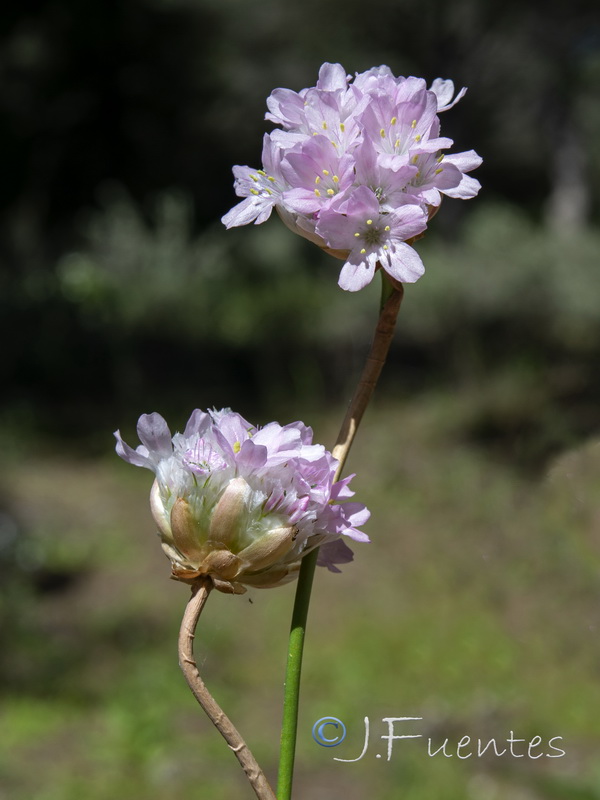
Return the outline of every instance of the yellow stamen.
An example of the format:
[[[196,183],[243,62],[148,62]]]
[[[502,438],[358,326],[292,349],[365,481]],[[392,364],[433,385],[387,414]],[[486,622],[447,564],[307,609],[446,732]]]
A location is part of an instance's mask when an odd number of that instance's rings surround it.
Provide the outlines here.
[[[436,169],[434,174],[439,174],[445,170],[443,168],[439,168],[437,169]]]
[[[316,176],[315,181],[316,184],[319,184],[321,180],[320,176]]]
[[[255,195],[259,195],[259,192],[255,189],[251,188],[253,189],[250,189],[251,194]]]
[[[271,176],[268,176],[268,180],[272,182],[275,182],[275,178]]]
[[[330,188],[330,189],[327,190],[327,194],[330,196],[334,195],[335,194],[334,190]]]
[[[328,170],[324,169],[322,171],[324,175],[328,176],[330,174]]]
[[[420,142],[422,138],[423,137],[419,134],[414,137],[414,138],[416,142]]]
[[[386,225],[384,229],[386,232],[389,231],[391,229],[389,225],[388,225],[387,226]]]
[[[437,159],[437,163],[441,163],[441,162],[444,158],[444,154],[441,154]]]
[[[345,125],[344,123],[340,123],[340,130],[343,132],[345,132]]]
[[[259,175],[266,176],[266,172],[262,170],[259,170],[257,171]]]
[[[239,453],[241,449],[241,444],[239,441],[235,441],[232,448],[235,454]]]
[[[396,139],[395,143],[394,144],[394,148],[398,148],[400,144],[400,139]]]
[[[371,225],[373,221],[372,219],[368,219],[366,222],[367,225]]]
[[[383,138],[385,138],[385,131],[382,127],[382,129],[380,129],[380,136]]]
[[[324,121],[323,120],[322,127],[325,131],[327,128],[328,127],[326,122]]]
[[[397,122],[397,118],[395,115],[391,120],[391,125],[395,125]]]
[[[321,195],[320,191],[317,189],[315,189],[314,192],[317,197],[320,197]]]
[[[358,232],[357,232],[353,235],[356,237],[360,237],[360,233]]]
[[[383,249],[386,250],[388,250],[388,248],[389,250],[388,245],[383,245]]]
[[[415,128],[417,123],[416,119],[414,119],[411,124],[411,128]]]
[[[250,175],[250,176],[253,181],[257,182],[259,180],[257,176],[253,174]]]
[[[336,175],[334,175],[332,179],[334,183],[338,183],[339,181],[339,177]]]
[[[363,247],[360,251],[361,255],[362,254],[366,253],[366,249],[364,248]]]
[[[415,165],[418,163],[419,157],[418,155],[414,155],[411,159],[411,164]]]

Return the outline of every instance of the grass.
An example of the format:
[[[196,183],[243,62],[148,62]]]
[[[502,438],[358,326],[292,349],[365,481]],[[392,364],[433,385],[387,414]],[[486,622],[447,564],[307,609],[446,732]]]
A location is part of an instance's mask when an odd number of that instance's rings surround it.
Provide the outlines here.
[[[476,402],[470,393],[432,393],[414,402],[376,403],[367,416],[347,468],[358,473],[354,488],[374,513],[368,528],[373,544],[355,546],[355,561],[337,576],[318,570],[310,617],[304,675],[295,797],[302,798],[403,800],[599,800],[600,791],[597,663],[600,659],[597,571],[600,554],[600,519],[594,502],[600,484],[600,446],[595,442],[560,457],[536,477],[463,435]],[[7,451],[0,466],[0,480],[7,510],[20,523],[20,539],[3,550],[2,640],[0,714],[0,800],[113,800],[165,800],[182,796],[228,800],[253,796],[232,756],[194,704],[177,667],[176,636],[188,589],[171,581],[146,507],[151,474],[125,466],[112,456],[88,461],[53,453],[20,455]],[[245,735],[272,780],[275,776],[286,639],[293,598],[292,586],[268,592],[253,591],[242,597],[212,594],[196,641],[206,682]],[[505,744],[512,730],[516,739],[542,738],[538,752],[548,753],[551,737],[567,752],[563,758],[456,757],[456,747],[462,736]],[[318,747],[310,734],[314,721],[330,715],[345,721],[348,738],[337,748]],[[396,733],[420,733],[424,738],[395,741],[391,760],[386,760],[385,717],[420,716],[422,721],[397,724]],[[323,417],[315,426],[317,441],[331,441],[337,420]],[[363,748],[365,715],[371,723],[370,745],[364,757],[353,764],[332,760],[356,757]],[[427,755],[427,738],[436,750],[447,738],[450,757]]]

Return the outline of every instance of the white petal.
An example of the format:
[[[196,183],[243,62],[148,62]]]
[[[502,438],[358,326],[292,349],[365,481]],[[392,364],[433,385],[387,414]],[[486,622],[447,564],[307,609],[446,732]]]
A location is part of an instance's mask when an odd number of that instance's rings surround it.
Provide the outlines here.
[[[350,291],[358,291],[371,282],[375,272],[376,257],[372,258],[370,253],[363,261],[354,261],[352,256],[344,265],[340,273],[338,284],[341,288]],[[356,256],[357,259],[362,256]]]
[[[382,265],[387,272],[397,280],[401,282],[412,283],[417,281],[424,273],[424,266],[420,257],[414,249],[404,242],[394,242],[386,252],[387,258],[385,264],[383,257],[381,260]]]
[[[451,189],[441,190],[449,197],[461,199],[469,199],[476,196],[481,188],[481,184],[475,179],[467,175],[464,175],[459,185]]]

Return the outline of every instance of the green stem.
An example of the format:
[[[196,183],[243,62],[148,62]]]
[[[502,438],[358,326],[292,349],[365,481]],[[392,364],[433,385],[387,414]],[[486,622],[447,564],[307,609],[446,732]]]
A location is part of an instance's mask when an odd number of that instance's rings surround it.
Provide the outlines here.
[[[277,798],[281,800],[291,800],[297,731],[301,670],[307,618],[313,579],[318,556],[318,548],[303,558],[299,574],[291,625],[285,683]],[[340,478],[351,445],[385,362],[393,336],[396,321],[403,295],[402,284],[392,285],[382,269],[382,291],[379,318],[371,348],[353,397],[341,427],[333,452],[338,461],[334,482]]]
[[[300,569],[290,631],[285,682],[283,716],[280,747],[280,759],[277,792],[278,800],[290,800],[291,796],[296,745],[302,660],[308,611],[313,580],[318,554],[318,547],[303,558]]]

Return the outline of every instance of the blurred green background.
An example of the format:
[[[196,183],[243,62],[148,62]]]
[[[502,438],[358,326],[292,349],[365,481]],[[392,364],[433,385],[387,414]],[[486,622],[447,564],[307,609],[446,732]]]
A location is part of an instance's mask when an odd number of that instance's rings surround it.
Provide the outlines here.
[[[0,800],[164,800],[184,796],[227,800],[253,796],[232,756],[197,708],[177,668],[176,636],[188,588],[170,581],[146,503],[152,476],[115,458],[111,432],[119,426],[131,444],[138,415],[157,409],[178,429],[194,407],[230,406],[256,423],[302,419],[314,427],[316,440],[331,446],[367,349],[378,300],[378,286],[350,295],[336,286],[340,264],[289,232],[276,220],[227,233],[218,220],[234,203],[231,165],[259,163],[266,97],[273,88],[313,86],[322,61],[340,61],[351,74],[385,62],[398,74],[451,78],[469,93],[441,122],[458,150],[476,149],[483,157],[481,197],[467,203],[446,200],[419,249],[427,274],[407,291],[389,364],[349,461],[358,497],[371,508],[370,545],[356,546],[356,560],[337,576],[318,571],[307,645],[295,796],[331,800],[599,800],[600,448],[598,437],[600,329],[600,13],[593,2],[530,4],[505,0],[415,3],[408,0],[244,3],[240,0],[49,0],[8,5],[0,20],[0,209],[0,334],[3,343],[0,425]],[[271,778],[275,776],[286,639],[294,586],[237,597],[212,595],[196,641],[207,683],[241,729]],[[511,733],[527,741],[562,737],[563,758],[456,757],[459,739],[496,739],[501,751]],[[344,720],[349,736],[338,748],[320,748],[311,737],[312,723],[328,715]],[[383,717],[423,717],[398,733],[422,733],[425,739],[398,741],[386,761]],[[371,722],[371,746],[362,761],[349,763],[362,749],[365,715]],[[435,750],[447,739],[452,758],[427,755],[427,737]]]

